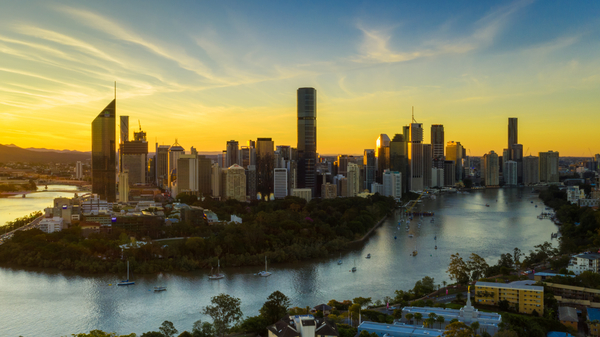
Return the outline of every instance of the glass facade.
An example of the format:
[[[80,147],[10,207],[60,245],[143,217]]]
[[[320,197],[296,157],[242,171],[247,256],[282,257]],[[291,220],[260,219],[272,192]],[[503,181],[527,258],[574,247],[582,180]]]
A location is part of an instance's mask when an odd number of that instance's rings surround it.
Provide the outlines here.
[[[317,182],[316,175],[317,153],[316,154],[317,140],[316,115],[316,90],[313,88],[299,88],[297,91],[297,103],[298,125],[297,137],[298,137],[297,145],[298,155],[298,188],[311,188],[314,197],[316,192],[316,186]]]
[[[109,202],[116,202],[116,100],[114,100],[92,121],[92,193],[98,194],[101,200],[105,200]]]

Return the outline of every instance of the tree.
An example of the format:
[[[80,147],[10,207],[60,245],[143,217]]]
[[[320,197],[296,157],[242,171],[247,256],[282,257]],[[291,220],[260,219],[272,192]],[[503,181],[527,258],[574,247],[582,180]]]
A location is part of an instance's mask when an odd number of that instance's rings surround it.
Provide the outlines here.
[[[521,250],[517,247],[515,247],[513,251],[513,260],[515,267],[519,270],[517,270],[520,274],[520,264],[521,266],[520,258],[522,255]]]
[[[209,316],[213,319],[213,323],[217,335],[224,335],[229,329],[231,323],[238,322],[242,317],[242,312],[240,308],[241,300],[226,294],[220,294],[211,298],[212,305],[204,307],[202,313]]]
[[[172,322],[168,321],[164,321],[159,329],[160,332],[166,337],[173,337],[178,331],[174,326]]]
[[[358,297],[353,299],[353,302],[358,304],[362,307],[363,307],[373,302],[371,297],[366,298],[362,297]]]
[[[408,313],[405,315],[405,319],[410,323],[413,318],[414,318],[414,314],[410,313]]]
[[[164,337],[164,336],[161,332],[155,331],[150,331],[145,333],[144,333],[139,337]]]
[[[485,272],[489,267],[489,266],[484,259],[475,253],[471,253],[469,261],[467,263],[467,267],[469,270],[471,278],[471,281],[475,281],[479,279],[484,276]]]
[[[202,323],[202,322],[203,321],[199,320],[193,324],[193,328],[192,333],[194,337],[212,337],[216,334],[214,327],[211,323],[207,322]]]
[[[417,322],[417,326],[418,324],[418,322],[422,320],[423,316],[421,313],[416,313],[415,312],[414,317]]]
[[[502,300],[498,301],[498,306],[501,311],[508,311],[510,307],[510,303],[506,300]]]
[[[496,337],[519,337],[519,336],[516,331],[510,330],[500,330],[493,336]]]
[[[438,316],[436,319],[437,323],[441,324],[440,325],[440,330],[442,325],[445,321],[445,318],[442,316]]]
[[[456,253],[451,255],[451,261],[448,267],[447,273],[448,273],[451,280],[456,280],[460,284],[464,284],[468,283],[470,277],[469,270],[467,265],[459,254],[460,253]]]
[[[271,324],[262,316],[254,316],[252,317],[248,317],[241,322],[240,326],[242,331],[249,332],[253,332],[261,335],[262,336],[266,336],[267,332],[266,328]]]
[[[186,331],[182,332],[179,336],[178,334],[178,337],[194,337],[190,332]]]
[[[471,328],[464,323],[462,322],[456,321],[446,326],[443,336],[452,337],[470,337],[475,336]]]
[[[423,279],[416,282],[414,287],[413,290],[414,293],[417,298],[430,293],[434,291],[435,289],[434,279],[426,275]]]
[[[72,334],[73,337],[134,337],[137,335],[134,333],[126,335],[118,335],[115,333],[107,333],[101,330],[93,330],[88,333]]]
[[[474,321],[476,322],[471,323],[470,328],[475,332],[477,332],[477,328],[478,330],[480,326],[480,323],[478,321]]]
[[[259,311],[261,316],[265,318],[269,324],[273,324],[285,316],[289,307],[291,303],[290,299],[285,295],[279,291],[274,291],[267,299],[267,300]]]

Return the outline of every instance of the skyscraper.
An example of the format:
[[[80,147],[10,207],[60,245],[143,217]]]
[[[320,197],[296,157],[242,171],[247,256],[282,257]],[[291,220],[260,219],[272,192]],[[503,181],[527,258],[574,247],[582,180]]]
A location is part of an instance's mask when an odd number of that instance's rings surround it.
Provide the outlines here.
[[[432,154],[433,164],[439,168],[443,168],[444,152],[444,129],[443,125],[439,124],[433,124],[431,127],[431,136]]]
[[[159,146],[156,142],[155,151],[155,176],[156,174],[155,181],[156,185],[163,188],[166,188],[168,183],[169,161],[169,145],[161,145]]]
[[[146,138],[146,133],[140,130],[139,132],[134,132],[134,140],[130,141],[126,140],[120,144],[120,171],[122,172],[127,169],[129,171],[128,180],[130,185],[139,184],[146,184],[147,168],[148,144]]]
[[[539,175],[539,157],[533,156],[528,156],[523,158],[523,183],[525,186],[537,184],[540,182]]]
[[[358,196],[357,195],[360,191],[360,168],[357,164],[353,163],[348,163],[347,168],[347,172],[348,188],[347,195],[350,197]]]
[[[92,125],[92,193],[98,194],[100,198],[109,202],[116,202],[116,133],[116,99],[110,102],[93,121]]]
[[[239,201],[246,201],[246,181],[245,170],[240,166],[235,164],[230,167],[222,172],[225,176],[224,183],[224,197],[227,199],[235,199]]]
[[[550,151],[548,152],[539,152],[539,176],[540,182],[551,183],[555,182],[555,183],[559,182],[559,152]]]
[[[241,164],[239,161],[239,145],[237,141],[233,140],[227,142],[226,151],[226,167],[229,167],[235,164]]]
[[[288,170],[285,168],[274,168],[274,199],[281,199],[285,198],[288,194]]]
[[[212,188],[211,185],[212,162],[211,159],[207,158],[203,155],[198,155],[198,188],[199,194],[207,196],[211,195]]]
[[[424,167],[423,138],[423,124],[414,122],[410,124],[410,140],[408,158],[410,168],[409,185],[409,190],[416,191],[420,191],[424,190],[425,186],[423,179],[424,179]]]
[[[256,152],[257,160],[256,158],[257,184],[257,191],[261,194],[262,198],[269,197],[274,190],[273,184],[274,162],[274,143],[271,138],[258,138],[256,142]]]
[[[365,149],[363,157],[363,165],[365,168],[365,189],[371,190],[371,185],[375,180],[375,173],[376,169],[375,162],[375,150],[371,149]]]
[[[457,182],[462,180],[463,170],[462,160],[463,150],[462,146],[460,142],[448,141],[446,148],[446,159],[451,160],[455,162],[455,179]]]
[[[508,160],[510,161],[505,162],[504,180],[505,180],[506,185],[511,186],[517,186],[518,182],[517,171],[517,162],[512,160]]]
[[[504,158],[504,161],[513,160],[515,159],[511,156],[513,155],[512,148],[514,144],[518,144],[518,118],[509,118],[508,121],[508,147],[510,158]]]
[[[376,180],[378,183],[382,183],[382,179],[384,170],[389,168],[390,152],[390,138],[385,134],[381,134],[376,141],[376,153],[375,151],[377,165]]]
[[[483,158],[484,165],[483,169],[483,173],[485,186],[499,186],[499,168],[498,155],[494,151],[490,151],[489,153],[484,155]]]
[[[129,141],[129,116],[120,116],[120,143],[125,143],[123,142]]]
[[[402,179],[402,187],[404,193],[408,186],[408,162],[407,143],[407,139],[401,134],[396,134],[390,143],[390,162],[389,169],[392,171],[400,172]]]
[[[176,178],[177,170],[176,172],[178,160],[181,155],[185,153],[184,148],[178,144],[177,139],[176,139],[174,144],[169,148],[169,156],[168,179],[168,183],[167,187],[170,188],[172,183]]]
[[[313,88],[299,88],[297,91],[297,116],[298,120],[297,131],[298,169],[297,174],[297,182],[298,188],[311,188],[314,197],[316,192],[317,137],[317,129],[316,116],[317,112],[316,103],[316,90]]]
[[[432,144],[422,144],[423,148],[423,188],[426,189],[432,187],[432,173],[431,169],[433,168],[432,153]]]
[[[522,144],[518,144],[514,143],[512,148],[511,155],[512,160],[516,162],[517,164],[517,182],[522,184],[523,180],[523,146]]]
[[[181,153],[177,160],[177,167],[176,172],[177,178],[175,183],[176,187],[173,192],[173,197],[180,193],[184,193],[192,195],[196,195],[198,192],[198,180],[199,176],[198,167],[198,158],[196,154],[185,154]]]

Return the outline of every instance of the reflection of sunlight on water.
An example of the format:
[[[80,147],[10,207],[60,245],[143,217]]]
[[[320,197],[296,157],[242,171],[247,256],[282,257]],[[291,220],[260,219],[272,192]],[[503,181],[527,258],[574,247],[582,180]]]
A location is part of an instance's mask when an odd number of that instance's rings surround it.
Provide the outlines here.
[[[265,278],[253,275],[265,266],[238,268],[222,266],[222,272],[227,276],[220,280],[208,280],[208,271],[186,274],[135,275],[136,286],[116,287],[120,275],[93,276],[0,269],[0,284],[4,285],[0,293],[0,318],[0,331],[9,335],[43,335],[60,336],[97,329],[124,334],[134,332],[138,334],[157,329],[164,320],[172,321],[179,331],[190,330],[194,321],[211,321],[199,312],[209,303],[212,296],[225,293],[241,299],[244,316],[255,316],[267,297],[277,289],[291,298],[292,306],[307,307],[327,302],[331,299],[344,300],[360,296],[381,299],[385,296],[393,296],[396,289],[411,289],[416,281],[425,276],[434,277],[436,284],[448,279],[446,271],[450,255],[457,252],[465,256],[475,252],[495,264],[500,254],[510,251],[516,246],[526,251],[547,240],[557,228],[548,220],[537,220],[539,212],[530,201],[537,200],[535,196],[524,195],[522,200],[518,199],[518,189],[475,191],[471,194],[443,195],[434,200],[425,200],[420,209],[435,211],[435,223],[425,217],[413,240],[408,238],[403,224],[398,230],[398,217],[389,219],[363,244],[342,253],[343,265],[337,265],[340,254],[336,253],[326,258],[309,261],[268,266],[273,275]],[[150,290],[155,286],[167,286],[167,291],[159,293]],[[419,252],[415,257],[409,256],[416,244]],[[354,274],[348,271],[355,263],[358,270]],[[365,259],[366,253],[371,253],[372,259]],[[42,326],[30,322],[45,322]],[[418,222],[413,220],[411,227]]]

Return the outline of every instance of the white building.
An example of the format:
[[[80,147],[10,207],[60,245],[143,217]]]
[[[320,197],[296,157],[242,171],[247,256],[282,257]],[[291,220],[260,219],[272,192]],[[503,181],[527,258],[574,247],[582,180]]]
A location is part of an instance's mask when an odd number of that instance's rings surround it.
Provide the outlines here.
[[[434,187],[443,188],[444,186],[444,171],[442,168],[438,168],[434,167],[432,170],[431,179],[431,183],[430,187]]]
[[[335,337],[339,336],[339,332],[337,330],[335,325],[332,325],[322,319],[318,319],[311,315],[298,315],[294,316],[286,316],[274,324],[267,327],[268,337]]]
[[[39,229],[46,233],[51,233],[61,231],[63,228],[63,219],[60,217],[54,217],[52,218],[45,218],[41,220],[38,226]]]
[[[347,196],[352,197],[356,196],[359,192],[360,182],[360,169],[358,165],[354,163],[348,163],[347,168],[347,177],[348,181],[347,190]]]
[[[83,164],[81,161],[77,161],[76,165],[75,178],[78,180],[82,180],[83,178]]]
[[[384,191],[383,190],[383,185],[375,182],[373,182],[371,186],[371,193],[376,194],[374,193],[378,193],[382,195],[383,195]]]
[[[572,257],[567,269],[571,271],[577,275],[579,275],[585,271],[590,271],[595,273],[599,273],[600,257],[600,253],[592,253],[586,254],[582,254],[576,255]]]
[[[584,191],[579,189],[579,186],[571,186],[567,187],[567,200],[572,204],[578,204],[578,200],[581,199],[585,199],[585,196]]]
[[[383,196],[390,196],[396,199],[402,198],[402,180],[400,172],[394,171],[385,170],[383,176]]]
[[[81,201],[81,212],[84,214],[93,214],[106,213],[112,211],[113,205],[112,203],[109,203],[105,200],[101,200],[97,194],[92,194],[91,196],[87,197]]]
[[[288,170],[285,168],[274,168],[274,197],[277,199],[281,199],[285,198],[288,194]]]

